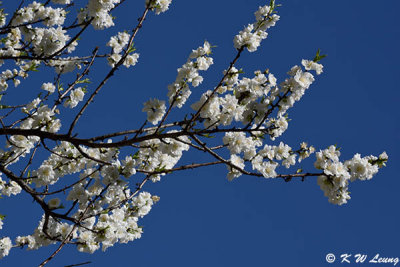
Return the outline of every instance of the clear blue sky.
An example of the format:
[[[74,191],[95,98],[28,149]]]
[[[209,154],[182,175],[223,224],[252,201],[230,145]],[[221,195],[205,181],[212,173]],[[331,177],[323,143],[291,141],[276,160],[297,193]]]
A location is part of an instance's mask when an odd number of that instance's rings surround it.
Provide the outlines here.
[[[172,174],[164,177],[160,183],[146,185],[145,190],[160,196],[161,200],[140,223],[145,227],[142,238],[126,245],[119,245],[93,255],[78,253],[74,247],[65,248],[48,266],[60,266],[87,261],[93,262],[90,266],[136,266],[145,267],[168,266],[221,266],[240,267],[244,266],[305,267],[329,266],[325,259],[327,253],[358,253],[400,258],[399,242],[400,238],[399,224],[400,184],[398,165],[400,156],[399,92],[400,32],[398,17],[400,2],[395,0],[379,1],[346,1],[288,0],[278,9],[281,19],[257,52],[244,54],[237,63],[251,77],[253,70],[269,68],[281,82],[287,71],[304,58],[312,58],[319,47],[328,57],[323,60],[324,70],[301,101],[288,113],[292,120],[286,133],[279,139],[295,147],[302,141],[307,141],[318,149],[334,144],[342,147],[342,160],[349,159],[355,153],[379,155],[384,150],[389,156],[389,163],[371,181],[351,183],[350,189],[352,198],[348,204],[339,207],[328,203],[314,178],[286,183],[280,180],[269,180],[243,176],[232,182],[227,182],[225,166],[213,167]],[[235,34],[254,19],[253,12],[267,1],[259,0],[204,0],[200,1],[174,0],[169,11],[159,16],[151,14],[135,40],[135,45],[140,56],[138,65],[128,70],[122,69],[104,89],[79,123],[80,137],[136,127],[143,122],[142,103],[151,97],[166,99],[167,87],[176,77],[176,69],[184,63],[190,51],[207,40],[214,45],[214,64],[205,75],[204,84],[194,90],[192,101],[203,92],[215,86],[235,54],[232,41]],[[1,199],[0,212],[8,216],[0,235],[31,234],[41,215],[32,200],[21,196],[13,199]],[[104,32],[91,31],[81,42],[89,51],[106,43],[110,35],[124,29],[130,30],[143,10],[144,0],[127,1],[115,13],[117,26]],[[1,260],[1,266],[36,266],[57,247],[53,246],[38,251],[12,250],[9,256]],[[43,80],[44,72],[32,76],[32,84],[25,83],[16,89],[17,93],[39,90],[28,87]],[[182,160],[187,163],[207,158],[202,155],[187,153]],[[107,68],[98,67],[90,74],[100,78]],[[5,0],[4,7],[15,6],[17,1]],[[181,118],[181,113],[175,112],[171,118]],[[313,159],[306,161],[306,166],[311,166]]]

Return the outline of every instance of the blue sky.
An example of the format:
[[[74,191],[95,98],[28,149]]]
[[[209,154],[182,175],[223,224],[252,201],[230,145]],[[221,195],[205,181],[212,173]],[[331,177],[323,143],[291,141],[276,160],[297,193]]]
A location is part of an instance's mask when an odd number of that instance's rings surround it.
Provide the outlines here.
[[[329,56],[323,60],[324,70],[303,98],[289,113],[291,120],[288,131],[276,142],[283,141],[294,147],[304,140],[321,150],[334,143],[343,148],[341,159],[349,159],[356,153],[378,155],[385,150],[389,156],[389,163],[372,180],[352,183],[350,187],[352,199],[345,205],[339,207],[328,203],[314,178],[286,183],[280,180],[269,180],[243,176],[232,182],[227,182],[225,166],[211,167],[172,174],[164,177],[160,183],[146,185],[145,189],[162,199],[140,223],[145,227],[142,238],[126,245],[119,245],[93,255],[78,253],[74,247],[65,248],[48,266],[60,266],[92,260],[91,266],[138,266],[142,267],[167,266],[340,266],[340,263],[329,264],[324,260],[327,253],[367,254],[370,258],[377,254],[387,257],[400,257],[398,242],[400,238],[398,208],[400,203],[398,166],[400,154],[399,113],[400,94],[398,90],[400,33],[397,15],[400,5],[399,1],[308,1],[287,0],[278,10],[281,19],[256,53],[243,53],[237,64],[250,77],[255,70],[268,68],[282,81],[290,67],[297,64],[304,58],[313,58],[318,47]],[[205,80],[201,86],[193,90],[192,101],[203,92],[214,87],[234,56],[233,38],[245,25],[254,21],[253,12],[267,1],[255,0],[208,0],[196,1],[174,0],[169,11],[159,16],[150,15],[135,40],[135,46],[140,54],[139,63],[132,70],[121,69],[102,91],[78,125],[80,136],[84,136],[137,127],[143,122],[142,103],[152,97],[166,99],[167,87],[176,78],[176,69],[184,63],[191,50],[198,47],[206,40],[217,47],[213,50],[214,64],[204,75]],[[17,197],[11,199],[1,199],[0,212],[8,216],[0,235],[19,235],[31,233],[40,217],[37,207],[29,198]],[[133,28],[144,7],[144,1],[128,1],[114,13],[118,26],[103,32],[92,31],[80,41],[88,51],[107,42],[110,35],[122,30]],[[1,262],[2,266],[35,266],[54,250],[55,246],[37,251],[14,250]],[[33,76],[32,81],[21,85],[8,97],[33,93],[50,74],[43,71]],[[182,162],[206,161],[208,157],[187,152]],[[99,78],[108,68],[100,65],[91,73],[94,81]],[[175,111],[170,119],[182,118],[181,111]],[[3,6],[15,6],[17,1],[4,1]],[[313,158],[305,162],[306,169],[312,165]]]

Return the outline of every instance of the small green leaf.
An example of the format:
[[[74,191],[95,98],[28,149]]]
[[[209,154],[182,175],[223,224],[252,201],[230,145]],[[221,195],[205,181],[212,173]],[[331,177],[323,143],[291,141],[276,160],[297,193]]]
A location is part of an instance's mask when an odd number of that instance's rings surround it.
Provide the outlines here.
[[[317,63],[318,62],[327,56],[326,54],[321,55],[321,53],[320,49],[318,49],[316,55],[313,60],[313,61]]]
[[[139,157],[139,151],[138,151],[133,155],[132,156],[133,159],[138,159]]]
[[[133,52],[136,51],[136,47],[135,49],[134,44],[133,42],[127,51],[128,55],[129,54]]]
[[[77,81],[76,84],[88,83],[92,83],[91,82],[89,78],[85,78],[87,79]]]
[[[62,83],[58,82],[57,86],[57,90],[60,92],[64,90]]]

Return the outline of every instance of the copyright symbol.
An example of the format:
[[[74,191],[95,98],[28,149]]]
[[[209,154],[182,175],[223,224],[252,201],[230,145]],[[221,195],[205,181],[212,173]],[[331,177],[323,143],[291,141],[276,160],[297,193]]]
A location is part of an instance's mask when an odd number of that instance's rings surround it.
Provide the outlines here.
[[[326,255],[326,261],[329,263],[333,263],[335,260],[336,259],[334,254],[330,253]]]

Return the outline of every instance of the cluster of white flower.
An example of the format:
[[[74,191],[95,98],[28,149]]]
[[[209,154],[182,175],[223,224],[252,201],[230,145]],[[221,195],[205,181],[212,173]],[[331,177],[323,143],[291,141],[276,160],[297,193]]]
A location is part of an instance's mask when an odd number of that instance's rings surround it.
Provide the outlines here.
[[[206,71],[213,63],[213,59],[209,56],[211,53],[211,46],[206,40],[203,46],[197,49],[192,51],[186,63],[180,68],[178,68],[178,74],[174,83],[170,84],[168,87],[168,95],[170,104],[172,104],[180,108],[185,104],[191,93],[190,89],[188,85],[190,82],[193,87],[197,87],[203,81],[203,77],[199,75],[199,70]]]
[[[9,237],[5,237],[1,239],[0,240],[0,259],[8,255],[10,250],[12,247],[12,243],[10,238]]]
[[[128,33],[124,32],[119,32],[116,36],[112,36],[107,44],[107,46],[111,47],[112,48],[112,52],[111,56],[108,57],[108,62],[111,67],[114,67],[116,63],[120,61],[122,57],[122,55],[120,54],[127,45],[129,42],[130,36]],[[139,57],[139,53],[129,53],[131,54],[127,55],[123,63],[124,66],[128,68],[131,66],[134,66],[137,62]],[[125,48],[128,49],[132,49],[130,48]]]
[[[311,153],[312,149],[306,147],[298,151],[293,151],[291,147],[282,142],[277,146],[266,145],[258,151],[255,150],[262,145],[262,139],[255,137],[246,137],[243,132],[228,132],[223,139],[224,143],[230,151],[231,155],[230,162],[241,169],[245,166],[244,161],[251,161],[253,170],[257,170],[259,172],[266,178],[273,178],[277,176],[276,169],[280,164],[276,161],[281,161],[281,165],[289,168],[296,164],[296,153],[301,154],[303,158],[308,157]],[[238,177],[242,174],[239,170],[228,166],[229,171],[228,175],[228,179],[231,180]],[[243,152],[243,159],[239,156]]]
[[[128,43],[130,38],[130,35],[126,32],[119,32],[116,36],[112,36],[107,44],[107,46],[111,47],[113,49],[113,53],[119,54]]]
[[[16,50],[21,46],[20,42],[22,39],[21,33],[23,34],[26,42],[32,44],[34,53],[39,56],[48,56],[58,51],[65,46],[66,42],[71,38],[66,33],[61,26],[64,24],[66,13],[64,9],[59,8],[46,7],[42,4],[35,1],[34,2],[25,7],[23,7],[16,12],[11,22],[14,27],[20,25],[21,27],[13,29],[7,36],[7,42],[5,46],[7,49],[6,54],[16,56],[19,54]],[[31,25],[22,26],[23,25],[29,23],[33,23],[36,22],[42,22],[47,28],[34,27]],[[72,52],[77,44],[75,41],[68,48],[68,52]]]
[[[46,235],[60,238],[64,238],[70,234],[71,239],[75,239],[80,243],[77,247],[78,251],[92,253],[100,248],[101,243],[103,251],[117,243],[125,243],[141,237],[142,231],[141,227],[137,223],[139,218],[143,217],[149,213],[153,205],[159,198],[146,192],[141,192],[138,196],[133,198],[129,205],[125,205],[120,208],[114,208],[111,213],[107,211],[100,214],[96,223],[96,217],[92,216],[84,220],[82,224],[85,227],[80,227],[74,230],[71,224],[58,222],[51,217],[48,218]],[[44,215],[42,219],[32,235],[15,238],[18,246],[26,246],[30,249],[37,249],[43,246],[46,246],[55,242],[55,240],[50,240],[42,231],[45,221]],[[8,246],[0,244],[0,249]],[[8,241],[11,249],[11,240],[7,240]]]
[[[211,96],[212,91],[206,91],[202,96],[198,102],[194,103],[191,107],[196,111],[200,110],[200,115],[204,122],[205,127],[215,127],[219,125],[230,125],[233,120],[242,122],[244,124],[261,122],[268,109],[270,103],[276,97],[268,95],[270,91],[276,87],[276,79],[272,73],[268,74],[268,78],[264,73],[256,70],[254,79],[244,78],[240,81],[238,78],[239,73],[236,68],[232,68],[222,84],[221,89],[217,88],[218,95],[215,94]],[[222,96],[225,92],[226,96]]]
[[[243,169],[245,166],[244,160],[239,156],[234,154],[232,154],[230,159],[230,163],[231,163],[235,166],[241,169]],[[228,165],[227,166],[227,167],[229,171],[227,175],[227,179],[230,181],[234,180],[233,179],[238,177],[242,175],[242,172],[239,170]]]
[[[49,83],[43,83],[41,88],[46,91],[47,91],[51,94],[52,93],[54,93],[55,89],[56,89],[53,83],[47,82]]]
[[[76,69],[74,68],[81,69],[81,65],[82,61],[78,58],[76,57],[68,57],[66,58],[54,60],[50,60],[48,63],[49,66],[54,67],[56,73],[59,74],[64,74],[70,72],[71,72]]]
[[[319,75],[323,72],[323,65],[319,64],[314,61],[308,60],[303,59],[301,63],[302,63],[306,70],[311,70],[316,71],[316,74]]]
[[[135,159],[131,156],[127,156],[124,158],[126,159],[121,162],[123,163],[122,166],[123,167],[122,174],[123,174],[125,178],[127,178],[131,177],[131,176],[136,174],[136,169],[137,163]]]
[[[4,71],[0,74],[0,92],[7,90],[9,86],[8,82],[12,80],[14,87],[19,86],[21,82],[20,78],[26,79],[29,75],[28,76],[28,72],[36,69],[40,64],[39,60],[25,61],[21,60],[15,64],[18,65],[19,70],[15,69],[8,69]],[[0,56],[19,56],[20,52],[18,49],[19,45],[14,46],[10,46],[4,49],[5,50],[0,49]],[[10,39],[6,38],[5,44],[9,43]],[[4,63],[1,59],[0,61],[0,67]],[[11,31],[15,32],[14,29]]]
[[[8,85],[7,81],[11,80],[11,79],[15,81],[14,84],[15,86],[19,85],[20,81],[17,79],[14,78],[17,76],[18,72],[15,68],[13,71],[9,70],[3,71],[0,75],[0,92],[7,90],[8,86]]]
[[[8,82],[12,80],[14,85],[14,87],[16,87],[21,84],[21,81],[16,77],[20,77],[24,79],[28,77],[28,73],[27,72],[31,70],[36,68],[38,61],[34,60],[32,61],[25,62],[25,61],[18,62],[19,68],[19,70],[15,69],[9,70],[11,69],[8,69],[4,71],[0,74],[0,92],[7,90],[8,86]],[[0,65],[3,63],[0,59]],[[0,51],[0,57],[1,55],[1,49]]]
[[[154,203],[153,198],[158,199],[156,196],[152,197],[150,193],[146,192],[143,192],[139,194],[139,196],[134,198],[132,202],[134,208],[134,212],[135,216],[142,218],[149,213]]]
[[[117,159],[118,151],[114,149],[93,149],[79,148],[91,157],[106,161],[113,161],[112,165],[104,166],[101,172],[103,178],[101,183],[96,168],[98,163],[82,156],[74,146],[66,142],[62,142],[59,146],[53,149],[54,153],[42,165],[38,170],[33,172],[32,178],[37,186],[49,185],[55,183],[59,177],[85,170],[81,175],[80,179],[87,177],[94,178],[95,183],[88,188],[89,181],[85,179],[75,185],[67,196],[67,200],[79,201],[79,208],[72,217],[79,218],[91,198],[97,197],[107,185],[107,190],[101,199],[93,203],[90,211],[86,213],[87,218],[82,223],[83,227],[78,227],[72,234],[71,238],[76,240],[80,243],[77,247],[79,251],[92,253],[102,245],[103,251],[118,242],[125,243],[141,237],[142,229],[137,224],[138,219],[148,214],[158,197],[152,196],[148,193],[144,192],[133,198],[125,205],[119,208],[114,207],[123,201],[127,201],[131,191],[126,188],[126,183],[119,178],[121,174],[128,178],[136,173],[135,167],[137,163],[131,156],[127,156],[121,165]],[[47,221],[43,217],[34,233],[29,236],[17,237],[16,243],[19,247],[27,245],[28,249],[36,249],[53,243],[60,238],[65,238],[73,229],[73,225],[62,223],[49,217]],[[61,204],[60,198],[52,198],[47,202],[50,209],[59,208]],[[183,148],[167,139],[175,156],[182,153]],[[47,232],[42,232],[46,222]],[[107,210],[107,206],[111,209],[111,213]],[[96,215],[99,217],[96,224]],[[48,236],[55,237],[49,240]]]
[[[297,152],[299,155],[298,161],[299,163],[306,158],[308,158],[311,154],[315,152],[315,148],[312,146],[308,146],[308,144],[304,142],[302,142],[300,146],[300,150]]]
[[[252,160],[252,168],[258,171],[266,178],[273,178],[277,176],[276,169],[279,165],[278,161],[282,161],[281,164],[287,168],[291,168],[289,167],[296,164],[296,154],[293,152],[291,147],[284,143],[280,142],[279,146],[275,146],[265,145],[257,154]]]
[[[262,141],[260,139],[253,137],[246,137],[246,134],[243,132],[227,132],[223,138],[223,142],[225,146],[226,144],[228,148],[229,149],[231,154],[239,154],[243,152],[244,154],[244,159],[249,160],[256,155],[256,147],[258,147],[262,145]]]
[[[3,195],[7,196],[16,195],[20,193],[22,189],[21,188],[16,182],[12,181],[11,181],[8,183],[7,183],[1,179],[3,178],[0,177],[0,196]],[[0,222],[2,225],[1,219],[0,217]],[[0,224],[0,228],[1,230],[1,226]]]
[[[18,161],[21,156],[23,158],[26,154],[30,153],[31,149],[34,148],[35,143],[39,140],[37,137],[27,137],[20,135],[12,135],[7,142],[7,147],[11,149],[10,150],[6,152],[4,152],[2,150],[1,157],[6,163],[14,163]],[[20,157],[17,157],[12,156],[15,155],[20,155]]]
[[[255,52],[260,45],[262,40],[267,38],[268,33],[266,32],[269,27],[275,26],[276,22],[281,18],[275,14],[271,14],[275,7],[266,5],[266,6],[261,7],[255,12],[256,22],[247,26],[244,30],[240,31],[238,35],[235,36],[234,41],[234,48],[239,49],[246,47],[249,52]]]
[[[27,117],[20,122],[19,127],[21,129],[38,129],[49,132],[54,133],[58,131],[61,127],[61,121],[55,117],[56,112],[52,110],[46,105],[42,105],[39,107],[37,107],[41,101],[39,98],[33,99],[33,101],[22,108],[22,112],[26,113]],[[26,154],[30,153],[31,150],[40,139],[39,137],[34,136],[30,136],[26,137],[22,135],[12,135],[7,140],[7,147],[10,148],[8,152],[0,151],[0,157],[3,161],[8,163],[8,164],[17,162],[20,158],[25,156]],[[18,157],[14,157],[13,155],[18,155]]]
[[[155,125],[161,120],[164,115],[166,111],[166,108],[165,101],[160,100],[156,99],[151,99],[144,103],[144,107],[142,110],[143,112],[147,112],[147,120],[153,124],[154,125]]]
[[[85,93],[84,94],[84,89],[80,87],[78,87],[70,92],[68,99],[64,102],[64,106],[67,107],[73,108],[77,106],[79,103],[79,102],[83,100]]]
[[[146,7],[148,7],[153,10],[155,10],[155,11],[157,15],[164,12],[168,10],[170,3],[171,5],[172,0],[146,0],[145,5],[146,3]]]
[[[199,101],[191,105],[191,108],[195,110],[195,111],[199,111],[200,109],[200,115],[203,120],[204,118],[204,125],[206,128],[210,128],[215,127],[218,125],[219,121],[219,116],[221,113],[220,108],[220,104],[221,102],[219,97],[214,94],[213,96],[211,92],[213,91],[209,90],[202,94],[202,95]],[[233,101],[231,101],[230,106],[235,105],[234,107],[239,106]],[[234,114],[236,113],[231,113]]]
[[[0,50],[0,56],[5,56],[15,57],[20,56],[21,52],[20,48],[22,47],[21,39],[22,37],[21,32],[19,28],[14,28],[10,30],[10,31],[7,35],[3,40],[4,48]],[[5,62],[2,60],[0,60],[0,65],[1,65]]]
[[[85,8],[81,10],[78,16],[79,23],[83,23],[89,19],[93,18],[91,23],[95,29],[101,29],[108,28],[114,25],[113,19],[111,15],[110,16],[110,11],[114,8],[116,4],[120,3],[120,0],[106,0],[108,1],[100,0],[89,0],[88,4]]]
[[[78,241],[83,244],[78,245],[78,249],[79,251],[92,253],[100,248],[100,243],[103,251],[117,243],[126,243],[132,241],[141,237],[142,231],[141,227],[138,226],[137,222],[139,218],[148,214],[154,203],[153,198],[148,192],[142,192],[136,197],[132,199],[131,203],[120,208],[113,209],[111,214],[107,213],[102,213],[99,217],[96,224],[94,217],[86,220],[85,227],[79,230]]]
[[[268,133],[270,136],[271,140],[275,140],[276,138],[280,136],[286,131],[288,127],[288,123],[287,118],[282,116],[277,119],[273,118],[268,119],[266,125],[269,129],[268,128]]]
[[[127,68],[132,67],[130,66],[135,66],[138,61],[139,55],[138,53],[133,53],[128,55],[127,55],[123,63],[123,65]]]
[[[100,242],[101,242],[103,252],[109,247],[113,246],[116,242],[125,243],[141,237],[142,230],[137,224],[137,217],[131,216],[128,208],[125,207],[113,210],[112,215],[104,214],[100,215],[98,222],[94,228],[101,234],[95,234],[90,231],[81,230],[79,234],[79,239],[77,239],[85,245],[78,245],[78,250],[92,253],[100,247]]]
[[[51,28],[40,28],[28,29],[24,31],[25,40],[33,45],[35,54],[39,56],[49,56],[59,51],[66,46],[67,41],[71,38],[65,33],[67,32],[61,28],[63,27],[59,27],[55,28],[53,27]],[[72,52],[75,47],[77,43],[75,42],[68,47],[68,51]]]
[[[385,151],[378,158],[372,155],[361,158],[360,154],[355,154],[353,158],[349,160],[344,163],[345,166],[349,171],[351,178],[351,182],[357,179],[362,180],[369,180],[378,172],[379,168],[379,161],[387,161],[388,157]]]
[[[231,66],[233,67],[229,69],[229,73],[227,73],[226,69],[223,73],[225,77],[222,85],[218,88],[217,89],[217,93],[222,94],[226,92],[228,90],[232,91],[234,86],[236,86],[237,85],[239,81],[238,79],[241,72],[241,71],[236,68],[237,67]]]
[[[62,4],[66,5],[71,3],[71,0],[52,0],[52,2],[58,4]]]
[[[62,8],[58,8],[46,7],[41,3],[34,1],[34,2],[25,7],[23,7],[17,11],[12,21],[12,25],[16,26],[21,25],[26,23],[35,22],[41,21],[45,26],[49,27],[59,25],[63,25],[66,17],[66,12]]]
[[[38,108],[31,114],[30,113],[30,117],[25,120],[21,123],[20,128],[25,129],[39,129],[53,133],[58,132],[61,126],[61,120],[57,119],[54,117],[56,113],[52,110],[46,105],[43,105]],[[34,105],[39,102],[39,98],[36,98],[33,103]]]
[[[343,163],[339,161],[340,152],[339,149],[334,146],[330,146],[329,148],[316,153],[317,160],[313,165],[318,169],[323,170],[324,174],[318,177],[318,183],[326,196],[331,203],[340,205],[345,204],[350,197],[348,190],[349,181],[354,181],[357,179],[362,180],[371,179],[378,171],[378,169],[384,165],[388,158],[386,153],[384,151],[379,157],[369,156],[362,158],[357,154],[350,160],[346,161]]]
[[[0,74],[0,92],[7,90],[8,86],[8,81],[12,80],[15,88],[16,87],[22,82],[16,77],[20,77],[24,79],[28,77],[28,71],[35,68],[37,66],[38,62],[38,61],[34,60],[36,61],[32,61],[26,62],[22,61],[18,63],[19,67],[19,70],[15,69],[15,68],[11,70],[9,69],[8,69],[4,71]],[[2,62],[0,62],[1,66]]]
[[[278,168],[290,168],[315,153],[315,148],[303,142],[297,151],[281,141],[278,145],[264,144],[266,137],[274,140],[285,132],[288,127],[288,110],[299,100],[314,81],[313,70],[318,75],[323,72],[323,66],[318,63],[322,56],[318,52],[314,60],[302,60],[301,66],[293,66],[288,73],[289,77],[279,84],[275,76],[267,70],[255,72],[253,77],[238,77],[244,72],[233,66],[240,53],[228,69],[223,72],[223,81],[215,89],[206,91],[191,107],[198,112],[189,126],[186,119],[163,126],[159,132],[155,132],[155,127],[140,130],[128,146],[133,147],[136,153],[128,155],[110,140],[102,144],[103,137],[82,140],[94,143],[79,146],[73,140],[69,142],[59,141],[77,138],[72,135],[55,135],[61,128],[58,105],[74,108],[84,99],[87,87],[72,87],[81,82],[93,62],[89,61],[90,56],[74,57],[65,57],[65,54],[73,52],[78,42],[71,42],[67,31],[90,21],[95,29],[105,29],[115,24],[110,13],[122,0],[88,0],[88,4],[78,14],[78,22],[69,27],[63,27],[68,8],[52,8],[48,0],[45,5],[35,2],[18,10],[11,19],[10,28],[5,28],[2,34],[7,36],[0,41],[0,58],[16,57],[15,62],[16,67],[5,70],[0,74],[0,92],[5,91],[12,80],[16,88],[20,83],[20,78],[26,78],[29,71],[34,71],[41,65],[53,67],[58,75],[54,83],[46,82],[40,87],[46,92],[24,105],[15,107],[2,105],[2,109],[12,109],[1,120],[20,107],[24,117],[10,123],[4,130],[23,129],[30,133],[18,135],[6,134],[7,151],[0,150],[1,167],[5,168],[32,152],[32,156],[21,175],[21,180],[10,175],[3,180],[0,176],[0,195],[9,196],[18,194],[23,190],[41,197],[36,199],[45,211],[33,234],[16,238],[15,245],[35,249],[62,241],[68,236],[70,242],[76,244],[79,251],[92,253],[102,247],[103,251],[117,243],[126,243],[141,237],[142,229],[138,224],[139,219],[148,214],[159,198],[141,190],[144,183],[149,179],[156,182],[176,167],[184,152],[189,150],[190,146],[208,152],[225,164],[228,170],[227,179],[233,180],[244,173],[261,177],[290,179],[295,176],[304,178],[311,175],[298,169],[296,174],[278,174]],[[387,161],[387,155],[361,157],[358,153],[351,159],[344,162],[339,161],[340,152],[335,146],[316,153],[315,167],[324,172],[311,174],[318,177],[318,183],[330,202],[341,205],[349,199],[348,184],[354,180],[370,180]],[[213,63],[210,45],[206,40],[203,45],[192,51],[186,63],[179,69],[175,81],[168,86],[168,97],[170,108],[183,106],[191,94],[190,86],[197,87],[204,81],[199,72],[208,70]],[[241,51],[245,48],[251,52],[256,51],[262,40],[267,37],[267,30],[279,20],[279,16],[274,14],[275,0],[269,5],[261,7],[255,12],[256,22],[249,25],[234,38],[234,47]],[[123,66],[129,67],[136,64],[139,56],[129,44],[133,37],[125,31],[111,37],[107,45],[113,50],[105,56],[113,69],[124,58]],[[147,121],[156,126],[167,113],[166,101],[151,99],[144,103],[142,111],[147,113]],[[81,68],[81,64],[89,67],[64,92],[61,84],[62,74]],[[146,8],[159,14],[168,10],[171,0],[145,0]],[[223,144],[208,148],[194,137],[206,137],[223,133]],[[0,241],[0,258],[8,255],[12,245],[10,237],[2,237]],[[52,153],[39,165],[32,165],[34,154],[43,148]],[[132,190],[129,179],[138,172],[144,174],[143,182],[137,184],[136,190]],[[44,142],[47,137],[39,138],[44,130],[56,144],[51,150]],[[227,148],[229,155],[226,160],[212,152]],[[6,24],[6,15],[0,8],[0,27]],[[75,4],[70,0],[51,0],[56,4]],[[66,213],[56,213],[64,207],[63,203],[67,205],[73,203]],[[57,182],[66,187],[54,191]],[[194,165],[182,165],[176,169],[192,168]],[[56,98],[53,108],[49,108],[48,103]],[[121,133],[111,133],[115,137],[117,141]],[[246,171],[246,166],[251,167],[254,172]],[[40,130],[39,136],[29,134],[39,132],[35,130]],[[41,22],[45,28],[36,27]],[[3,224],[0,215],[0,230]],[[6,61],[0,60],[0,67]]]
[[[85,168],[86,168],[83,177],[87,176],[95,177],[92,175],[87,175],[95,171],[95,168],[98,163],[83,157],[76,147],[67,142],[62,142],[52,150],[55,152],[46,160],[42,164],[38,169],[39,170],[33,172],[33,176],[37,177],[34,181],[37,187],[53,184],[58,181],[59,178],[69,174],[73,174],[79,172]],[[82,151],[93,158],[96,158],[100,160],[111,160],[116,153],[111,148],[102,153],[97,149],[88,149],[81,147]]]
[[[34,2],[25,7],[23,7],[16,11],[10,22],[13,26],[2,40],[3,47],[0,50],[0,56],[11,57],[17,57],[25,53],[33,52],[35,56],[50,56],[57,52],[61,52],[61,48],[65,48],[68,53],[72,52],[77,44],[76,40],[67,47],[65,47],[70,38],[62,27],[66,14],[66,10],[59,8],[53,8],[34,1]],[[15,87],[19,85],[20,81],[17,77],[28,78],[28,71],[36,70],[41,63],[37,60],[28,61],[20,60],[15,62],[19,67],[19,71],[15,69],[7,71],[7,77],[0,77],[0,90],[4,90],[8,88],[7,80],[13,80]],[[33,27],[35,22],[40,22],[48,28]],[[3,65],[3,60],[0,60],[0,65]],[[31,47],[31,49],[27,49],[27,45]],[[33,25],[26,25],[31,23]]]
[[[315,80],[313,75],[307,71],[304,72],[301,67],[297,66],[292,67],[288,73],[291,77],[285,80],[281,85],[281,90],[286,96],[279,103],[279,116],[285,114],[287,110],[293,106],[295,102],[301,99],[305,92]],[[317,74],[321,73],[323,66],[313,61],[303,59],[302,64],[306,69],[310,70],[309,66],[313,66],[312,70],[316,70]]]
[[[138,157],[138,165],[140,169],[149,172],[161,172],[166,169],[170,169],[173,168],[182,156],[183,152],[189,150],[189,145],[190,141],[188,137],[184,136],[180,136],[175,139],[170,138],[166,138],[162,140],[154,139],[142,142],[140,144],[141,149],[139,150]],[[151,177],[153,182],[159,181],[161,175],[165,175],[165,172],[160,174],[156,174]],[[167,133],[173,133],[177,131],[170,131]]]
[[[38,226],[32,235],[24,236],[18,236],[15,240],[16,246],[27,246],[29,250],[37,249],[41,247],[50,245],[56,243],[56,239],[57,240],[64,238],[72,232],[73,226],[67,223],[62,223],[50,217],[46,220],[44,215],[43,215],[40,221]],[[71,235],[72,239],[78,237],[75,229]],[[43,229],[46,221],[47,221],[46,233],[43,232]],[[54,237],[54,240],[48,238],[48,236]]]

